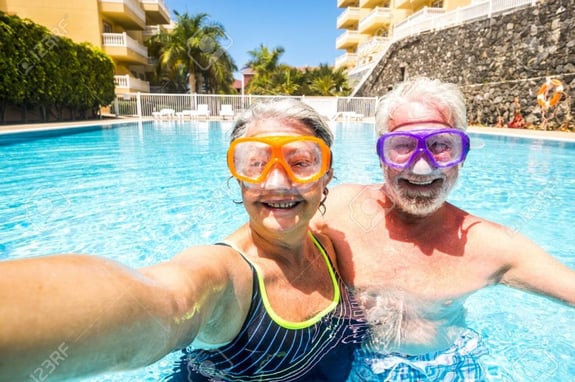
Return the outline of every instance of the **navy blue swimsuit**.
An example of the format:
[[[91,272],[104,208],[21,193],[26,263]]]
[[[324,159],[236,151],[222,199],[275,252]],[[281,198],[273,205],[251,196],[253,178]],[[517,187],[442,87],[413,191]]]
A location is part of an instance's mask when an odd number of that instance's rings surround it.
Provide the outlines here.
[[[363,311],[334,269],[322,246],[314,237],[310,235],[324,257],[337,289],[335,294],[337,298],[330,310],[301,324],[293,323],[286,325],[266,308],[267,297],[262,292],[263,282],[253,264],[242,254],[251,267],[253,275],[253,291],[250,309],[240,332],[234,340],[227,344],[213,350],[195,349],[191,346],[184,350],[182,356],[175,367],[174,373],[164,380],[173,382],[180,381],[192,382],[209,381],[315,381],[345,381],[350,373],[354,350],[359,347],[367,332],[367,325]]]

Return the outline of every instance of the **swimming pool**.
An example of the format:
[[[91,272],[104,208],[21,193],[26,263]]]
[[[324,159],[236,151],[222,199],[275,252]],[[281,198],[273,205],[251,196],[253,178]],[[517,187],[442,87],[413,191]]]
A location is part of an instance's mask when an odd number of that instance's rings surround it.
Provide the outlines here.
[[[81,252],[107,256],[136,267],[167,259],[189,245],[216,242],[247,220],[244,208],[232,202],[241,198],[234,181],[230,182],[224,158],[232,122],[198,121],[191,122],[157,121],[118,125],[112,128],[85,131],[77,134],[45,137],[19,142],[21,136],[11,143],[6,137],[0,139],[0,259],[68,252]],[[575,245],[572,240],[575,211],[575,171],[572,166],[575,155],[575,143],[501,136],[472,134],[472,149],[450,201],[471,212],[501,223],[527,235],[565,263],[575,269]],[[492,353],[483,360],[489,367],[490,381],[568,381],[575,375],[575,310],[535,296],[498,286],[476,293],[467,302],[470,326],[484,335]],[[372,124],[340,123],[333,125],[336,140],[334,148],[336,182],[381,182],[382,178],[374,148],[376,137]],[[175,356],[171,355],[148,368],[89,379],[85,381],[157,381],[169,371]]]

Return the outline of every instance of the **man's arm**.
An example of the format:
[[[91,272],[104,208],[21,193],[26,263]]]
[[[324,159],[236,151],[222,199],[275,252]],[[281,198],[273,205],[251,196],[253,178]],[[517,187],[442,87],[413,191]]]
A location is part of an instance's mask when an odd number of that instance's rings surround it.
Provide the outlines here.
[[[520,233],[507,231],[498,240],[491,238],[492,242],[501,243],[502,249],[501,254],[508,253],[509,267],[502,277],[501,283],[513,287],[530,291],[557,300],[575,307],[575,270],[571,269],[549,254],[536,244]]]
[[[198,270],[194,275],[189,275],[189,270],[179,259],[136,271],[111,260],[93,256],[75,255],[61,255],[0,262],[0,381],[27,380],[40,370],[45,378],[61,379],[110,370],[119,370],[139,367],[152,363],[170,352],[191,342],[213,311],[226,288],[226,271],[211,272],[218,267],[207,265],[205,271]]]

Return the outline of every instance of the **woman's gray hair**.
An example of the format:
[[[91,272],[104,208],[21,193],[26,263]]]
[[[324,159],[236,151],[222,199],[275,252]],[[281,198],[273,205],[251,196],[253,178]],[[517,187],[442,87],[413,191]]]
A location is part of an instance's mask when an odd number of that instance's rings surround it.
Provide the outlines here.
[[[419,77],[401,83],[390,92],[379,99],[376,111],[375,121],[377,130],[380,135],[389,131],[389,125],[390,119],[396,108],[402,105],[416,102],[426,105],[435,110],[445,113],[444,118],[455,128],[465,131],[467,128],[467,118],[466,107],[464,97],[458,86],[454,84],[424,77]]]
[[[245,135],[248,126],[256,121],[261,120],[296,121],[300,122],[312,129],[315,135],[326,143],[330,148],[333,142],[333,134],[327,123],[322,117],[314,108],[299,100],[289,98],[285,98],[278,101],[264,102],[259,102],[253,105],[236,120],[230,138],[230,142]]]

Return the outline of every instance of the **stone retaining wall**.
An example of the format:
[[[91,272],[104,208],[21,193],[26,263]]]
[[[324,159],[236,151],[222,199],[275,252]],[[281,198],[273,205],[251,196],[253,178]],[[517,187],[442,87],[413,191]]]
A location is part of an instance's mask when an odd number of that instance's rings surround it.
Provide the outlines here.
[[[465,94],[470,122],[485,125],[496,125],[498,119],[508,122],[512,119],[516,109],[515,96],[520,106],[520,112],[531,126],[545,129],[572,128],[571,114],[575,111],[571,102],[575,85],[575,0],[548,0],[508,13],[447,29],[423,33],[400,40],[393,44],[358,92],[356,96],[381,96],[404,77],[408,78],[422,75],[459,84]],[[554,107],[542,111],[537,101],[537,93],[548,77],[561,80],[566,88],[560,102]]]

